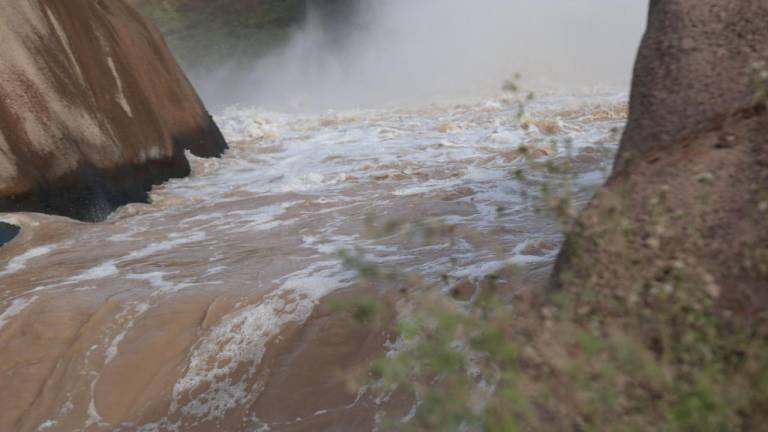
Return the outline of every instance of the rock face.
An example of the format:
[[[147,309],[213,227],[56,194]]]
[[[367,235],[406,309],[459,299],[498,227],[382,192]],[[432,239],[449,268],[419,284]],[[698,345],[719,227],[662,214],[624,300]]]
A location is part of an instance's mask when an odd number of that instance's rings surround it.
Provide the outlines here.
[[[768,2],[760,0],[729,2],[710,0],[651,0],[648,26],[636,63],[628,125],[621,144],[619,161],[623,162],[635,155],[641,157],[653,148],[663,149],[676,146],[686,132],[710,127],[714,118],[750,106],[754,101],[753,75],[751,69],[754,63],[768,60],[768,29],[765,19],[768,14]]]
[[[757,313],[768,306],[768,118],[765,101],[760,99],[760,83],[755,71],[755,63],[768,60],[768,2],[761,0],[726,2],[715,0],[651,0],[648,28],[637,59],[630,104],[629,119],[612,177],[581,216],[564,247],[555,272],[555,284],[576,289],[588,288],[607,293],[617,288],[646,289],[651,286],[678,283],[696,283],[742,313]]]
[[[185,149],[200,157],[218,156],[227,148],[226,143],[192,87],[166,47],[158,30],[123,0],[5,0],[0,3],[0,176],[0,211],[35,211],[63,215],[84,220],[101,220],[116,207],[128,202],[144,200],[151,186],[171,178],[189,175],[189,165],[184,155]]]

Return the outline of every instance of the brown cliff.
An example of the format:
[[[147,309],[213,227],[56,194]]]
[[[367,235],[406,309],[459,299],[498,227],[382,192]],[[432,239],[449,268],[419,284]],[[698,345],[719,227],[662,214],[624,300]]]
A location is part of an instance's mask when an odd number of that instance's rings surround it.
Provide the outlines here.
[[[594,289],[607,295],[617,289],[638,290],[659,284],[692,283],[720,297],[722,303],[750,316],[768,307],[768,116],[764,99],[759,99],[761,89],[754,64],[768,59],[768,2],[761,0],[726,2],[715,0],[653,0],[650,7],[649,24],[637,58],[630,104],[630,114],[613,175],[579,219],[562,252],[555,272],[555,284],[576,289]]]
[[[128,202],[145,200],[151,186],[171,178],[189,175],[189,165],[184,155],[185,149],[201,157],[219,156],[226,148],[226,143],[192,87],[168,50],[158,30],[123,0],[6,0],[0,3],[0,165],[0,211],[36,211],[63,215],[85,220],[101,220],[116,207]]]

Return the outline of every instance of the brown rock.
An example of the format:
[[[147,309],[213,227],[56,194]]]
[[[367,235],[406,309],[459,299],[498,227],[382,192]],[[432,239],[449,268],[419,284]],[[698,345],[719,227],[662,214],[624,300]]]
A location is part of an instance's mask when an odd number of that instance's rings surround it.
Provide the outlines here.
[[[768,2],[761,0],[727,1],[712,0],[651,0],[648,24],[636,62],[628,123],[621,145],[618,166],[634,156],[641,157],[653,148],[664,149],[677,144],[683,136],[707,127],[716,118],[750,106],[754,98],[752,66],[755,62],[768,60]]]
[[[768,198],[768,115],[765,104],[755,99],[752,65],[768,57],[768,2],[761,0],[726,2],[715,0],[668,0],[651,2],[648,28],[638,56],[631,98],[629,120],[613,175],[580,217],[559,258],[554,278],[556,285],[573,289],[589,288],[607,292],[618,289],[634,290],[667,277],[658,263],[685,262],[684,281],[703,287],[716,285],[724,288],[719,300],[746,316],[755,314],[768,307],[768,217],[759,204]]]
[[[116,207],[128,202],[145,200],[148,188],[169,178],[189,175],[189,165],[183,153],[186,148],[199,157],[219,156],[226,148],[226,143],[192,87],[173,58],[156,28],[122,0],[5,0],[0,3],[0,160],[0,211],[37,211],[64,215],[85,220],[101,220]]]

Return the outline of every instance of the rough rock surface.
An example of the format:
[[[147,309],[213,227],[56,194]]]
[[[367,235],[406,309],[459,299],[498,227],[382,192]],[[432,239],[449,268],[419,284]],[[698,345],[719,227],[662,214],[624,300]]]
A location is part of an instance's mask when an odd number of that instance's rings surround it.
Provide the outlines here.
[[[768,14],[768,2],[764,0],[729,2],[713,0],[651,0],[647,31],[636,62],[628,124],[621,144],[620,161],[636,154],[640,157],[654,148],[663,149],[677,145],[682,135],[711,126],[713,118],[747,107],[752,104],[754,97],[751,68],[754,63],[768,60],[768,29],[765,19]]]
[[[761,312],[768,304],[768,116],[765,101],[757,98],[754,64],[768,59],[768,3],[764,0],[725,2],[717,0],[651,0],[648,28],[639,51],[631,97],[629,119],[612,177],[581,216],[564,247],[555,272],[556,285],[608,293],[618,288],[645,289],[656,284],[669,287],[675,282],[695,283],[746,315]]]
[[[143,200],[151,186],[171,178],[189,175],[189,165],[184,155],[185,149],[200,157],[219,156],[226,148],[226,143],[192,87],[168,50],[159,31],[123,0],[5,0],[0,3],[0,161],[0,211],[36,211],[63,215],[85,220],[101,220],[115,207],[129,202]]]

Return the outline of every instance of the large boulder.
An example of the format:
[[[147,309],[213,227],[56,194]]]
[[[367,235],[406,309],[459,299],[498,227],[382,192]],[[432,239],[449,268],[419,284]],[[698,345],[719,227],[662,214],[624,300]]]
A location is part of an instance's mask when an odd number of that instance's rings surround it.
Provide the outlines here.
[[[759,63],[768,59],[768,3],[764,0],[723,1],[719,0],[651,0],[648,27],[637,59],[630,104],[630,112],[613,175],[577,222],[564,247],[555,272],[555,284],[574,289],[593,289],[608,296],[617,289],[647,289],[657,286],[670,288],[680,283],[693,283],[745,315],[763,312],[768,305],[768,115],[764,98],[767,81]]]
[[[173,177],[181,177],[190,174],[185,149],[200,157],[218,156],[227,148],[225,141],[192,87],[168,50],[159,31],[123,0],[3,0],[0,4],[0,211],[36,211],[63,215],[85,220],[101,220],[116,207],[128,202],[144,200],[151,186]]]

